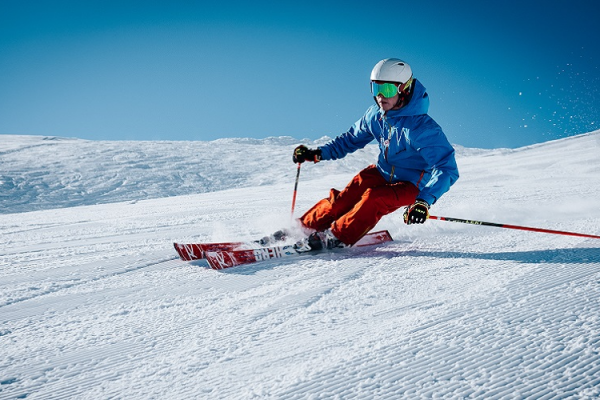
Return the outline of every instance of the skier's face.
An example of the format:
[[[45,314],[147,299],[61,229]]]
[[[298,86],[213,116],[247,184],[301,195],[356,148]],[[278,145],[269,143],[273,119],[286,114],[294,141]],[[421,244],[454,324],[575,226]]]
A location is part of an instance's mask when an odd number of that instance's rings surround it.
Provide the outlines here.
[[[385,112],[389,111],[397,105],[399,98],[398,88],[398,84],[389,82],[377,81],[371,81],[371,91],[374,95],[377,103],[380,108]]]
[[[378,94],[375,98],[378,105],[382,110],[386,112],[392,109],[397,104],[399,96],[399,93],[394,96],[389,98],[384,97],[382,94]]]

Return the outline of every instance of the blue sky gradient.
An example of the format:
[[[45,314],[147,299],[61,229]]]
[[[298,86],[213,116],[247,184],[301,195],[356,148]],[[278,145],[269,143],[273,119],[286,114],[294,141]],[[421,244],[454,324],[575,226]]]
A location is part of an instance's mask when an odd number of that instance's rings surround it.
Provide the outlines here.
[[[374,101],[369,91],[369,73],[379,59],[398,56],[411,64],[416,78],[428,89],[431,99],[430,114],[443,128],[452,143],[474,148],[516,147],[600,129],[600,72],[599,65],[600,35],[596,20],[600,12],[600,2],[591,0],[483,2],[479,1],[379,2],[356,1],[330,2],[303,1],[301,5],[283,2],[121,1],[26,1],[0,0],[0,134],[50,135],[103,140],[211,140],[224,137],[248,137],[289,136],[314,139],[344,133]]]

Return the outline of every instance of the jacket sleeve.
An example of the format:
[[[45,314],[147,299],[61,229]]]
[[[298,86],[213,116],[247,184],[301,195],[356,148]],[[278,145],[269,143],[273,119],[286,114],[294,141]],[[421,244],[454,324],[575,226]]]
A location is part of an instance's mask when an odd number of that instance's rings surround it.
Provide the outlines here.
[[[335,160],[345,157],[346,155],[364,147],[374,139],[374,136],[368,126],[366,114],[362,118],[355,123],[349,130],[324,145],[319,147],[321,150],[321,156],[322,160]]]
[[[420,184],[420,192],[417,198],[421,199],[432,205],[445,193],[449,190],[450,186],[454,184],[459,177],[458,167],[455,158],[455,151],[438,125],[431,121],[425,128],[412,145],[419,153],[431,168],[431,174],[429,180]]]

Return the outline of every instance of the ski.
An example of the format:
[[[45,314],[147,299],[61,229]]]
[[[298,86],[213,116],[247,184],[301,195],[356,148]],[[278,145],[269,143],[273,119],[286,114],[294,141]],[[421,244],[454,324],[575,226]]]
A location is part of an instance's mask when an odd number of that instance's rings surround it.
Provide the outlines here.
[[[307,253],[305,252],[298,252],[293,245],[284,245],[282,246],[270,246],[253,249],[214,251],[205,251],[204,256],[212,269],[218,270],[278,258],[283,258]],[[386,230],[367,234],[352,247],[358,247],[369,246],[388,242],[393,240],[389,232]]]
[[[191,261],[204,259],[207,252],[220,252],[240,250],[250,250],[266,246],[261,245],[261,240],[255,240],[253,241],[223,242],[207,243],[189,243],[185,244],[179,243],[172,243],[181,260],[186,261]],[[366,235],[358,242],[369,240],[370,236],[379,234],[379,232],[373,232]],[[278,240],[276,237],[271,239],[273,243],[286,241],[284,237]]]
[[[206,252],[215,252],[239,250],[250,249],[256,248],[258,246],[262,246],[260,240],[245,242],[227,242],[205,243],[186,244],[174,243],[175,250],[176,250],[182,261],[190,261],[203,259]]]
[[[206,251],[216,252],[219,251],[226,251],[239,250],[245,247],[252,248],[247,242],[221,242],[219,243],[203,243],[186,244],[174,243],[175,250],[176,250],[182,261],[192,261],[205,258],[204,255]]]
[[[183,261],[190,261],[203,259],[206,252],[230,251],[234,250],[251,249],[255,248],[258,246],[264,247],[279,242],[284,242],[289,234],[284,230],[280,230],[269,236],[264,237],[260,239],[251,241],[227,242],[204,243],[186,244],[174,243],[175,249]]]

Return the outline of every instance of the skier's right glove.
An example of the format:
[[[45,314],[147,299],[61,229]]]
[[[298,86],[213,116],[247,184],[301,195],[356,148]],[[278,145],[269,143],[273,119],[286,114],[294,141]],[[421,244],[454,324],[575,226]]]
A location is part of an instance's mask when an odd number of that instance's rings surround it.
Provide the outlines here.
[[[423,224],[429,217],[429,204],[421,199],[416,199],[415,203],[406,208],[404,215],[404,221],[407,225],[414,224]]]
[[[308,149],[305,145],[301,145],[296,147],[293,154],[293,163],[302,163],[306,161],[310,161],[316,163],[321,160],[321,150],[317,148],[318,149]]]

